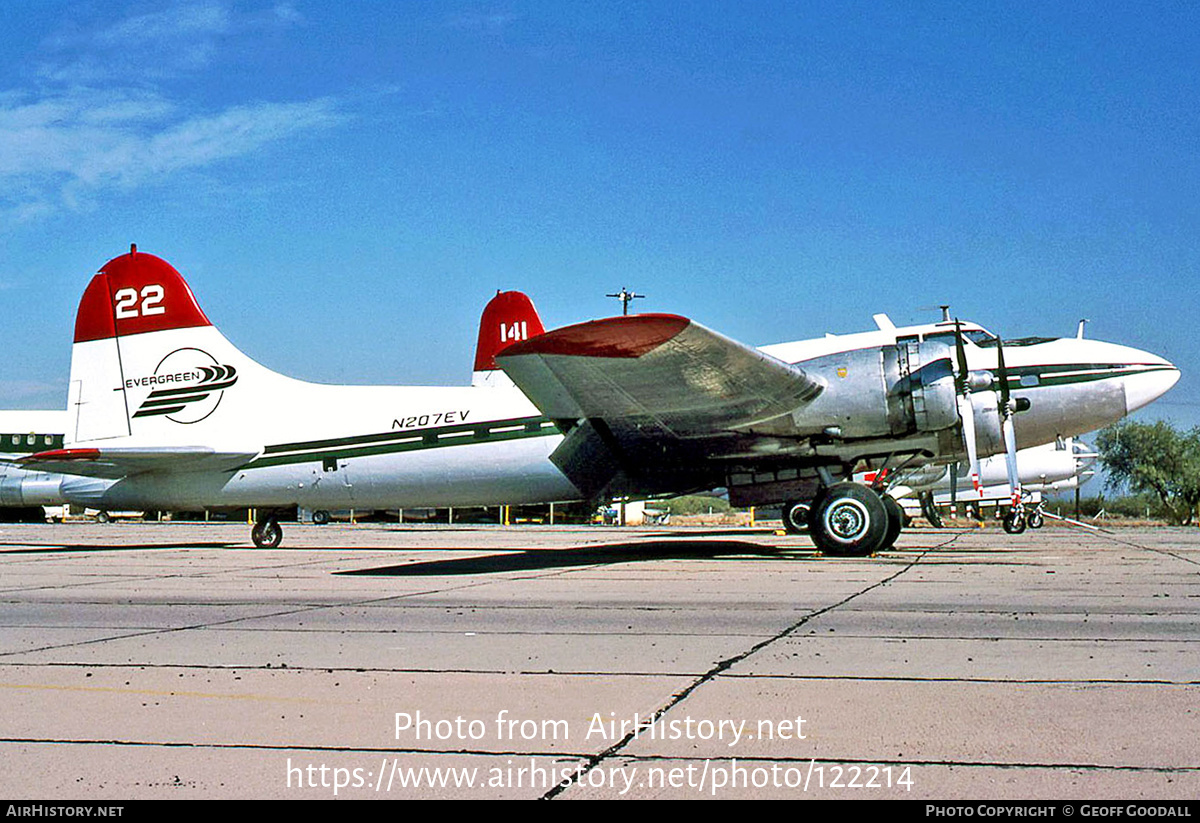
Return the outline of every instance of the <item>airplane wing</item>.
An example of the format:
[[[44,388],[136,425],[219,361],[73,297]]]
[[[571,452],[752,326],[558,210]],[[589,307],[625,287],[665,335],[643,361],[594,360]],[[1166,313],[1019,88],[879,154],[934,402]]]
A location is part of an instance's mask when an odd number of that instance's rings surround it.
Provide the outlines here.
[[[208,447],[194,446],[149,448],[127,447],[119,448],[67,448],[41,452],[9,461],[25,469],[107,479],[118,479],[134,474],[156,471],[234,470],[254,458],[258,453],[222,452]]]
[[[539,409],[569,433],[567,439],[551,458],[585,493],[600,491],[619,470],[629,475],[644,475],[669,469],[661,464],[668,452],[676,464],[707,452],[704,441],[733,437],[788,415],[817,397],[824,388],[823,380],[678,315],[646,314],[600,320],[561,328],[510,346],[496,356],[496,361]]]

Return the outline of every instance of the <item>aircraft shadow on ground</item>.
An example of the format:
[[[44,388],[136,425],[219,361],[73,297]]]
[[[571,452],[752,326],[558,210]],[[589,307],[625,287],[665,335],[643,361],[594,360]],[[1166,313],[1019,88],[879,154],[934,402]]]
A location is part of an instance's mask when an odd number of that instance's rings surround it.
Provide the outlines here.
[[[773,547],[747,542],[733,541],[657,540],[653,541],[580,546],[576,548],[510,551],[503,553],[354,570],[336,573],[343,575],[404,576],[435,576],[487,574],[679,559],[734,559],[751,555],[756,559],[792,559],[797,547]],[[801,547],[799,551],[812,552],[811,547]]]

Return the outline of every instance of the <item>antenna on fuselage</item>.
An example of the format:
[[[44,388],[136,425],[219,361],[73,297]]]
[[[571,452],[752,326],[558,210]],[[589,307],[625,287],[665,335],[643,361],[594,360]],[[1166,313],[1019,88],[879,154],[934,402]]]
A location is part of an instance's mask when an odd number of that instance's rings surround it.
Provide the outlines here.
[[[938,306],[942,313],[942,318],[941,322],[951,322],[950,310],[950,306],[947,304],[943,304]]]
[[[1089,322],[1087,318],[1083,318],[1079,320],[1076,337],[1078,339],[1084,339],[1084,335],[1085,327],[1086,323]]]

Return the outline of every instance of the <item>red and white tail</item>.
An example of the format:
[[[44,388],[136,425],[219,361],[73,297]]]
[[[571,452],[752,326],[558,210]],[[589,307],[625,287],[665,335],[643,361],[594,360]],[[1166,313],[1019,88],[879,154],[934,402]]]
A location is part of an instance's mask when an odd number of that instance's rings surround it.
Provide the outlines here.
[[[495,356],[510,344],[544,334],[544,327],[529,297],[518,291],[497,292],[484,309],[481,319],[472,382],[472,386],[513,386],[511,380],[500,370],[495,361]]]
[[[224,401],[224,409],[251,404],[277,380],[288,380],[256,364],[225,339],[208,320],[182,276],[166,261],[132,247],[131,252],[108,261],[88,284],[77,313],[71,368],[69,443],[146,435],[160,442],[195,438],[200,428],[208,432],[231,425],[227,414],[214,414]],[[246,377],[254,375],[255,390],[246,392]]]

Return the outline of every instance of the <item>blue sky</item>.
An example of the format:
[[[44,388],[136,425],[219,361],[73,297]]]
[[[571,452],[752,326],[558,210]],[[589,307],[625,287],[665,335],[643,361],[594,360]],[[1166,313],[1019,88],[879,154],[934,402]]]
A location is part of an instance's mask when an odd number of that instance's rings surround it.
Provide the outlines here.
[[[1200,6],[1190,3],[562,3],[70,2],[19,0],[6,5],[0,42],[0,302],[6,353],[0,361],[0,408],[52,408],[65,404],[74,308],[92,272],[135,242],[181,269],[212,320],[245,352],[278,371],[321,382],[448,384],[467,382],[479,312],[496,289],[525,289],[551,327],[616,312],[604,294],[626,286],[648,296],[637,309],[685,314],[744,342],[760,344],[871,328],[871,313],[887,310],[897,322],[927,322],[940,302],[1006,336],[1073,334],[1078,318],[1090,317],[1089,335],[1164,354],[1184,370],[1180,385],[1141,416],[1200,424],[1197,335],[1200,223]]]

